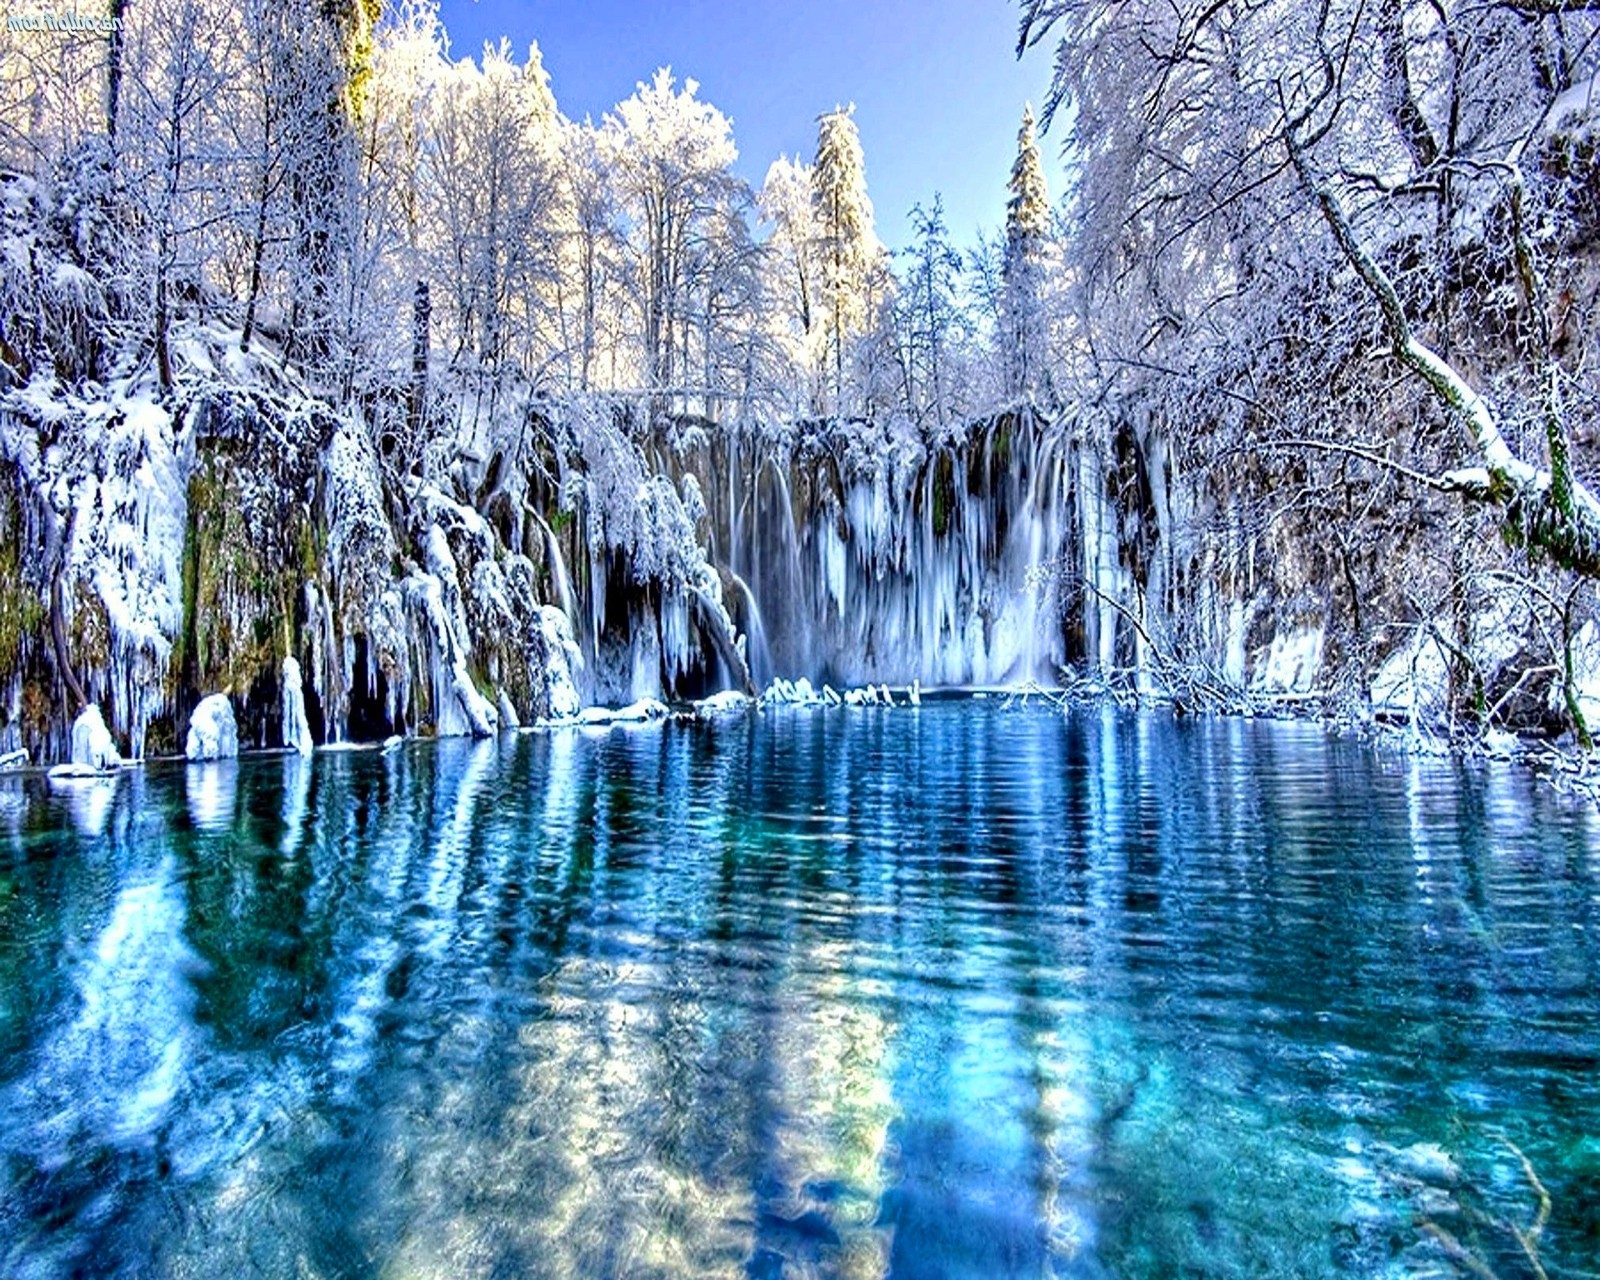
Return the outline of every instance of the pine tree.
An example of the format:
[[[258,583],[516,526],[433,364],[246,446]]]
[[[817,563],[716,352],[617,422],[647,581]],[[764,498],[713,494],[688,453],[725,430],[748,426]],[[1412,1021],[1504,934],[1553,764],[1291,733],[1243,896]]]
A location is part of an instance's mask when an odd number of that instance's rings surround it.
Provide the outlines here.
[[[870,326],[869,299],[872,272],[882,253],[873,229],[873,211],[867,192],[863,151],[850,106],[820,116],[817,156],[812,173],[819,256],[822,269],[818,306],[826,328],[825,361],[832,362],[834,412],[842,407],[844,387],[844,355],[849,339],[864,332]]]
[[[1014,246],[1040,243],[1048,232],[1049,212],[1048,190],[1036,137],[1035,118],[1031,104],[1026,104],[1018,139],[1018,152],[1008,184],[1011,194],[1007,207],[1007,239]]]
[[[1005,341],[1005,358],[1008,394],[1019,397],[1036,395],[1043,363],[1044,343],[1043,291],[1048,245],[1050,211],[1047,186],[1036,138],[1034,114],[1030,103],[1025,109],[1018,139],[1018,150],[1009,181],[1002,287]]]

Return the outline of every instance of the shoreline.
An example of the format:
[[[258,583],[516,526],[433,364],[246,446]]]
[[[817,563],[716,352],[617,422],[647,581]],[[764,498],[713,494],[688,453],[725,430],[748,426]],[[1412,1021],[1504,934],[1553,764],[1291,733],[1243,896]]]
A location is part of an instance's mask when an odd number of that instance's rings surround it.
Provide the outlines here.
[[[290,747],[251,747],[219,760],[190,760],[178,752],[124,760],[117,769],[101,772],[53,773],[64,764],[26,764],[0,770],[0,780],[38,778],[61,788],[117,780],[127,772],[149,765],[217,765],[228,761],[296,757],[309,760],[318,755],[387,753],[420,743],[497,740],[503,737],[576,730],[593,734],[665,723],[713,725],[763,711],[914,710],[922,703],[995,702],[1005,711],[1039,702],[1058,712],[1111,708],[1124,711],[1164,711],[1177,720],[1193,718],[1255,720],[1316,724],[1335,735],[1353,738],[1395,756],[1511,764],[1526,769],[1555,790],[1600,807],[1600,757],[1557,741],[1533,739],[1505,730],[1451,734],[1350,711],[1327,711],[1328,695],[1314,693],[1249,697],[1234,705],[1194,709],[1172,694],[1138,693],[1086,682],[1050,687],[1032,681],[1019,685],[919,686],[903,685],[882,686],[891,696],[889,702],[829,700],[820,696],[800,701],[752,697],[735,706],[709,699],[658,705],[662,713],[650,716],[629,715],[630,708],[585,707],[579,716],[501,729],[489,736],[424,734],[400,735],[385,739],[320,744],[307,756]]]

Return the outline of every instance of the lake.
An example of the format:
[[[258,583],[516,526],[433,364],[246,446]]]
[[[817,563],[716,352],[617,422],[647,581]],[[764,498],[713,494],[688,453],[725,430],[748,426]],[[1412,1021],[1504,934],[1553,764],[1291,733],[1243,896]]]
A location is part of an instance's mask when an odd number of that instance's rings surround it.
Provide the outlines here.
[[[1532,1252],[1553,1277],[1600,1271],[1600,823],[1593,809],[1558,796],[1516,768],[1397,756],[1308,726],[988,701],[929,702],[919,709],[784,709],[702,723],[548,732],[216,765],[154,764],[106,783],[53,792],[36,776],[0,781],[0,1274],[221,1277],[1246,1276],[1533,1274]]]

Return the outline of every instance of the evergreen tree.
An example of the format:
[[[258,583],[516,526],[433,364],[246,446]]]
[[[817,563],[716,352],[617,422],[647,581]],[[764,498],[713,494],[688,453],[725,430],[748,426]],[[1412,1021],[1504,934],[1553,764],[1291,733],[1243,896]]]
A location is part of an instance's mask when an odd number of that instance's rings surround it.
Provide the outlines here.
[[[1005,364],[1007,394],[1013,397],[1032,397],[1038,395],[1045,348],[1045,320],[1043,298],[1050,216],[1047,186],[1036,138],[1034,114],[1030,103],[1025,109],[1018,139],[1018,152],[1010,175],[1002,279],[1003,355]]]
[[[818,252],[821,268],[818,292],[819,311],[825,328],[824,361],[832,366],[834,412],[843,407],[845,350],[851,338],[863,334],[871,325],[870,304],[872,276],[882,252],[873,229],[873,210],[867,194],[864,158],[851,107],[836,109],[820,117],[817,156],[812,172]]]

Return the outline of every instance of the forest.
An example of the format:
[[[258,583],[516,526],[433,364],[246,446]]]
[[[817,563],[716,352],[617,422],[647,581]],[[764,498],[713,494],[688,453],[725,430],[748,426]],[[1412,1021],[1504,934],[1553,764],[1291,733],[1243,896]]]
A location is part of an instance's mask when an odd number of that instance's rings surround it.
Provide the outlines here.
[[[599,121],[564,116],[535,48],[456,51],[428,0],[112,0],[105,20],[68,24],[9,8],[0,46],[0,750],[65,759],[82,708],[103,711],[112,755],[176,752],[201,700],[223,694],[243,746],[494,732],[602,705],[825,685],[1065,686],[1216,710],[1288,709],[1377,720],[1463,741],[1512,732],[1588,744],[1600,707],[1600,500],[1588,486],[1597,429],[1600,184],[1596,169],[1600,6],[1578,0],[1129,3],[1023,0],[1018,45],[1056,50],[1052,92],[1020,118],[1005,224],[976,245],[955,244],[932,191],[897,254],[880,241],[853,109],[819,102],[814,154],[773,159],[758,190],[736,177],[733,126],[684,69],[657,69]],[[1047,191],[1040,148],[1066,156],[1068,189]]]

